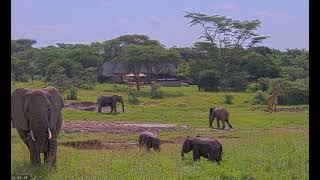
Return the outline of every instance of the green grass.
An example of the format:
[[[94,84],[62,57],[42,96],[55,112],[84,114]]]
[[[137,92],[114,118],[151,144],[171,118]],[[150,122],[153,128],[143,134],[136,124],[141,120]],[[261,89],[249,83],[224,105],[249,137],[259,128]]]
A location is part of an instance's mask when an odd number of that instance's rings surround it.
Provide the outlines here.
[[[141,105],[125,105],[127,113],[109,114],[99,114],[94,112],[63,109],[63,121],[73,121],[78,120],[91,121],[143,123],[164,123],[186,125],[195,128],[202,128],[204,131],[188,131],[158,132],[159,139],[182,139],[186,137],[195,135],[208,136],[219,139],[223,146],[223,160],[220,166],[203,159],[193,163],[191,151],[183,162],[180,156],[181,144],[162,144],[161,153],[155,152],[147,153],[136,148],[124,150],[81,150],[59,145],[58,150],[57,171],[47,172],[43,166],[34,170],[29,164],[29,154],[27,148],[22,142],[13,128],[11,135],[11,174],[28,174],[39,179],[91,179],[95,178],[100,179],[251,179],[309,179],[309,143],[308,126],[309,118],[308,113],[280,112],[271,114],[260,110],[252,111],[252,107],[249,103],[251,95],[247,93],[230,93],[234,96],[233,104],[229,105],[224,104],[224,93],[197,92],[196,86],[189,87],[162,87],[161,89],[164,93],[164,99],[149,99],[149,87],[142,87],[138,95]],[[237,131],[219,133],[208,128],[208,108],[213,105],[226,107],[230,113],[230,121]],[[59,142],[86,140],[117,141],[134,141],[138,139],[138,134],[86,133],[65,134],[61,133],[58,138]],[[115,90],[112,84],[99,84],[92,90],[85,90],[81,89],[78,91],[79,101],[90,101],[95,102],[98,95],[107,94],[122,94],[127,101],[126,93]],[[11,85],[12,90],[19,87],[40,88],[46,85],[36,80],[34,83],[15,83]],[[299,128],[297,131],[285,128]],[[308,108],[308,104],[300,107]]]

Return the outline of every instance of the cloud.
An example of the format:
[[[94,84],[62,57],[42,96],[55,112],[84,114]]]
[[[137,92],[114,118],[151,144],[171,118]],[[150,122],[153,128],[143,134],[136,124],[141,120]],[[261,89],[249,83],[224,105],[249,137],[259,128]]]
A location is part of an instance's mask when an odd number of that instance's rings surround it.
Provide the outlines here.
[[[209,4],[209,9],[212,11],[217,11],[221,12],[226,11],[234,11],[240,9],[240,5],[238,3],[234,2],[218,2],[214,3],[210,5]]]
[[[147,21],[153,24],[163,24],[162,20],[158,17],[156,16],[148,16],[147,19]]]

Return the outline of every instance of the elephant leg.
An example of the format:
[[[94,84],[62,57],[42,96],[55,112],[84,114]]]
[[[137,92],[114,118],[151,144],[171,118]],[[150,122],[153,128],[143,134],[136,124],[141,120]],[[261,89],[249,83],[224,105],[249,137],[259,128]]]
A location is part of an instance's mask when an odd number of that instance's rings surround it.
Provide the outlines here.
[[[111,110],[110,113],[114,112],[113,111],[113,106],[112,105],[110,106]]]
[[[117,112],[116,108],[116,104],[114,107],[114,112],[116,113]]]
[[[98,112],[101,113],[102,107],[100,104],[98,107]]]
[[[219,119],[217,119],[217,128],[219,129],[220,128]]]
[[[209,127],[213,128],[212,127],[212,124],[214,120],[215,119],[209,119]]]
[[[231,130],[232,126],[229,121],[228,118],[226,121],[230,128]]]
[[[193,160],[196,161],[200,159],[200,153],[198,152],[199,151],[194,149],[193,152]]]
[[[225,120],[222,120],[222,125],[223,123],[222,129],[225,129]]]

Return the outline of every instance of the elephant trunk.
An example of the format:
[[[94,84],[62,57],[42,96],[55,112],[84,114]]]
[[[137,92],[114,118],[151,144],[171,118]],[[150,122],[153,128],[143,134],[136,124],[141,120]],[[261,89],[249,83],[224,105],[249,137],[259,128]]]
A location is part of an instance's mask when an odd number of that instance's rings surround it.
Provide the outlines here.
[[[48,140],[48,155],[46,163],[48,168],[50,169],[54,166],[55,166],[56,157],[57,149],[57,136],[55,135],[53,135],[51,139]]]
[[[184,159],[185,158],[184,155],[185,154],[184,151],[181,151],[181,158]]]

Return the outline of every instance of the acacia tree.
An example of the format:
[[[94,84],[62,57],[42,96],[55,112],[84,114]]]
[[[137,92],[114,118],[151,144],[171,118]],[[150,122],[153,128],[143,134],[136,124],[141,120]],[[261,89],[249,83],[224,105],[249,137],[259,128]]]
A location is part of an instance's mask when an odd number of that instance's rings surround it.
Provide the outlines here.
[[[223,16],[217,15],[209,16],[205,14],[197,13],[193,13],[185,12],[187,13],[184,17],[191,19],[189,23],[191,27],[192,26],[199,25],[203,28],[203,35],[199,37],[212,45],[213,48],[219,48],[219,53],[218,58],[215,60],[218,68],[215,69],[221,72],[221,81],[223,85],[222,87],[225,88],[226,82],[230,81],[230,78],[234,78],[229,74],[233,74],[235,69],[239,66],[239,60],[244,53],[244,48],[249,48],[263,41],[268,36],[262,36],[255,33],[260,27],[261,22],[257,20],[248,21],[248,20],[243,21],[237,20]]]
[[[104,59],[104,61],[112,61],[116,63],[122,60],[120,59],[122,49],[127,46],[132,45],[160,45],[160,43],[159,42],[155,40],[151,40],[148,36],[144,35],[141,35],[136,34],[132,35],[124,35],[104,42],[102,46],[103,46],[103,51],[102,55]]]
[[[179,53],[175,50],[171,49],[165,49],[164,47],[160,46],[150,45],[152,46],[144,46],[144,55],[145,57],[143,61],[143,67],[147,70],[150,75],[152,75],[151,80],[152,80],[156,81],[159,73],[162,72],[168,71],[170,67],[171,66],[179,62],[180,57]]]
[[[134,74],[134,81],[136,82],[136,86],[138,91],[140,90],[139,79],[139,75],[143,66],[143,61],[144,61],[146,57],[145,54],[144,49],[142,46],[136,45],[129,45],[124,48],[121,54],[121,58],[123,63],[126,70],[126,71],[131,72]]]

